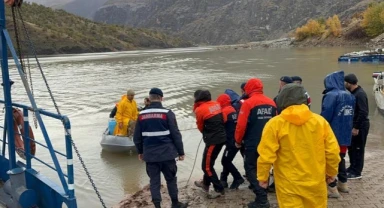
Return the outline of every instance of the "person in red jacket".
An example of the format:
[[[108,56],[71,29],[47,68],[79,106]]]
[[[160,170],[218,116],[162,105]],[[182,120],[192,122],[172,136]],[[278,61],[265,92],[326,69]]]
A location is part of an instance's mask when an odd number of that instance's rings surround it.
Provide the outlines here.
[[[219,103],[211,100],[211,93],[207,90],[197,90],[194,94],[195,99],[194,110],[196,116],[196,120],[197,126],[200,131],[203,135],[203,139],[206,145],[203,155],[202,167],[204,174],[203,181],[195,181],[195,185],[201,188],[208,193],[210,184],[212,183],[215,191],[208,195],[209,198],[216,198],[224,194],[224,188],[219,180],[214,167],[215,162],[222,148],[225,144],[226,140],[226,134],[224,126],[222,111]]]
[[[221,162],[223,166],[223,170],[220,177],[220,180],[224,187],[228,187],[227,179],[230,172],[232,175],[234,180],[229,189],[237,189],[244,181],[241,175],[235,166],[232,162],[236,155],[239,150],[235,145],[234,135],[236,127],[237,119],[237,113],[235,109],[231,104],[231,99],[229,95],[225,94],[222,94],[217,98],[217,102],[220,103],[222,110],[226,133],[226,146]]]
[[[261,80],[256,78],[252,78],[245,84],[245,92],[249,97],[242,105],[240,110],[237,124],[235,134],[236,145],[239,149],[243,145],[245,146],[244,159],[244,163],[246,174],[251,187],[256,195],[256,200],[247,205],[248,207],[257,208],[269,208],[270,205],[267,196],[267,190],[259,186],[259,183],[256,178],[256,162],[259,156],[257,150],[258,145],[260,142],[263,129],[266,123],[273,117],[277,115],[277,108],[274,101],[263,94],[263,84]]]

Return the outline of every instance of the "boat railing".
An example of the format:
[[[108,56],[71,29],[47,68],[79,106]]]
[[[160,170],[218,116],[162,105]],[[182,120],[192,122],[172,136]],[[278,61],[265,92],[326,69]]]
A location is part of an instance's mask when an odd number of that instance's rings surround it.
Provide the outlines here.
[[[68,117],[49,112],[45,110],[41,109],[33,110],[33,108],[22,104],[12,103],[12,106],[23,109],[24,125],[24,135],[22,135],[24,144],[24,151],[18,150],[19,152],[23,152],[25,156],[27,170],[32,168],[32,159],[34,159],[48,167],[56,172],[61,182],[62,187],[65,193],[69,199],[74,199],[74,173],[73,164],[72,143],[72,139],[70,134],[71,126]],[[42,144],[42,143],[35,140],[31,140],[36,144],[39,145],[49,151],[53,161],[55,167],[45,162],[41,159],[31,154],[30,149],[30,145],[31,139],[29,136],[29,125],[28,112],[33,111],[45,116],[58,120],[62,121],[64,125],[65,135],[65,142],[66,150],[65,154],[54,149],[48,135],[44,135],[46,139],[46,145]],[[67,161],[67,173],[65,174],[61,168],[59,161],[56,156],[56,154],[65,157]],[[8,143],[5,136],[3,139],[0,139],[3,143],[2,152],[3,157],[5,154],[5,144],[9,144]],[[6,121],[4,126],[0,126],[5,132],[6,129]],[[6,104],[4,100],[0,100],[0,103]],[[47,134],[44,130],[42,134]],[[16,134],[20,134],[19,132],[13,132]],[[10,151],[17,151],[15,149]]]

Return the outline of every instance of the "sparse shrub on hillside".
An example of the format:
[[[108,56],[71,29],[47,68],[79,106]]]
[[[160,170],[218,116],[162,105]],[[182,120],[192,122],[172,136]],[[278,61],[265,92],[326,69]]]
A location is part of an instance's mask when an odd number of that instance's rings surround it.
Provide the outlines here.
[[[296,29],[295,36],[296,39],[300,41],[301,40],[303,40],[309,37],[319,36],[323,34],[325,30],[325,26],[324,24],[320,24],[319,21],[310,19],[305,25],[301,27]]]
[[[337,37],[341,36],[342,28],[341,23],[337,15],[332,16],[334,17],[330,17],[326,20],[326,22],[324,18],[320,18],[316,20],[310,19],[305,25],[301,27],[296,29],[295,34],[295,36],[296,40],[301,41],[307,38],[312,37],[322,37],[322,40],[330,35]]]
[[[341,23],[338,16],[336,15],[332,16],[334,17],[329,17],[326,22],[326,24],[330,33],[331,34],[335,37],[339,37],[341,35],[342,29]]]
[[[368,36],[374,37],[384,33],[384,2],[383,2],[381,3],[370,4],[368,8],[364,11],[363,16],[362,26],[365,30]]]

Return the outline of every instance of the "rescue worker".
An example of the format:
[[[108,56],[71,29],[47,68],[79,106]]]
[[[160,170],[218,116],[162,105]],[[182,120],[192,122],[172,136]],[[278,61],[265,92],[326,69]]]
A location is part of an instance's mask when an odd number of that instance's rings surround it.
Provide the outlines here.
[[[292,76],[291,78],[293,83],[295,83],[301,85],[302,85],[302,78],[298,76]],[[310,109],[311,106],[311,99],[309,94],[306,90],[305,93],[305,94],[307,98],[307,104]]]
[[[237,119],[237,114],[235,109],[231,105],[231,101],[230,96],[226,94],[222,94],[217,98],[217,102],[221,105],[225,128],[227,141],[226,139],[226,146],[221,162],[223,166],[223,170],[220,177],[221,182],[225,188],[228,187],[227,179],[230,172],[233,177],[233,181],[229,189],[237,189],[244,181],[240,173],[232,162],[236,155],[239,150],[235,145],[234,135],[236,127]]]
[[[244,82],[242,83],[240,89],[241,87],[241,92],[242,94],[239,101],[239,108],[238,113],[240,110],[241,106],[248,97],[248,96],[245,92],[245,88],[246,82]]]
[[[194,111],[196,116],[196,120],[197,126],[199,130],[203,135],[203,139],[206,145],[203,155],[202,168],[204,173],[203,180],[199,181],[195,181],[195,186],[202,188],[205,192],[209,193],[209,187],[212,182],[214,189],[212,193],[208,194],[208,198],[215,198],[219,197],[225,193],[224,188],[220,181],[214,168],[215,162],[222,148],[226,142],[226,135],[223,118],[222,111],[220,104],[216,102],[211,100],[211,93],[207,90],[197,90],[194,94],[195,102],[194,107]]]
[[[145,99],[144,97],[144,100],[143,104],[144,102],[144,107],[141,107],[137,110],[141,111],[147,109],[150,104],[150,101],[148,97],[146,97]]]
[[[241,105],[247,97],[246,97],[244,89],[245,83],[246,82],[242,83],[240,89],[241,87],[241,96],[239,96],[236,92],[231,89],[226,89],[224,93],[230,96],[231,100],[231,104],[234,108],[238,114],[239,110],[240,112]]]
[[[338,144],[334,134],[327,121],[319,115],[311,112],[306,104],[307,100],[304,94],[305,90],[302,86],[294,84],[287,84],[282,90],[277,101],[282,110],[281,114],[271,119],[264,127],[261,141],[258,148],[259,157],[257,161],[257,178],[261,187],[267,188],[270,169],[273,164],[274,168],[274,174],[276,186],[277,199],[280,208],[327,208],[327,186],[324,180],[326,179],[327,183],[334,181],[337,173],[338,165],[340,161]]]
[[[123,95],[117,107],[117,110],[115,118],[117,123],[114,133],[114,135],[123,136],[129,136],[133,134],[134,130],[135,123],[137,119],[138,113],[137,105],[135,100],[134,99],[135,93],[133,90],[129,89],[126,95]]]
[[[293,82],[291,78],[292,77],[287,76],[283,76],[280,78],[279,85],[279,90],[278,94],[279,94],[283,86],[286,86],[284,85],[289,84]],[[277,105],[277,101],[278,95],[273,99],[276,105]],[[278,112],[281,112],[281,109],[280,111],[279,106],[277,106],[278,110]]]
[[[241,148],[243,140],[245,148],[244,157],[244,164],[247,178],[250,183],[250,187],[256,195],[256,200],[247,205],[248,207],[267,208],[270,206],[268,201],[266,188],[260,187],[258,182],[256,179],[256,161],[258,157],[257,148],[259,144],[264,126],[271,118],[277,115],[276,105],[273,100],[263,94],[263,84],[261,80],[256,78],[252,78],[245,84],[245,92],[249,99],[245,100],[241,107],[236,128],[235,135],[236,147]]]
[[[350,146],[351,142],[353,119],[354,108],[355,104],[355,99],[352,94],[345,90],[344,83],[344,71],[338,71],[327,75],[324,81],[325,88],[324,95],[322,101],[322,107],[321,114],[329,123],[338,141],[340,148],[340,153],[341,161],[339,165],[338,174],[338,180],[328,185],[329,192],[328,193],[328,197],[332,198],[336,198],[340,197],[339,191],[343,193],[347,193],[349,192],[347,184],[347,173],[345,163],[345,157],[348,146]]]
[[[176,178],[177,168],[175,158],[179,157],[179,161],[183,161],[185,157],[182,139],[182,136],[178,128],[175,115],[172,111],[163,107],[162,104],[163,92],[157,88],[152,88],[149,92],[149,98],[151,102],[147,109],[140,112],[138,121],[136,124],[134,136],[134,141],[140,160],[144,160],[146,163],[146,170],[150,180],[150,190],[153,202],[156,208],[160,208],[162,199],[160,190],[161,184],[161,174],[162,172],[167,184],[168,192],[172,201],[172,208],[180,208],[187,207],[187,204],[179,202],[178,197],[177,176]]]
[[[351,144],[348,148],[348,153],[350,160],[350,166],[347,170],[348,174],[348,179],[358,179],[363,178],[361,174],[363,169],[364,163],[364,159],[365,147],[370,126],[370,122],[368,117],[369,113],[369,108],[367,95],[361,86],[358,85],[358,80],[355,74],[347,74],[344,79],[346,88],[355,96],[356,102],[353,121],[352,138]]]

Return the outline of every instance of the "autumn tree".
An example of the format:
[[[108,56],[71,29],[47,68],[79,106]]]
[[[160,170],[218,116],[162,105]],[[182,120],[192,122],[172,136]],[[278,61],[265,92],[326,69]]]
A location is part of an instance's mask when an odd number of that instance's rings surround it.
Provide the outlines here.
[[[380,3],[372,4],[364,11],[363,16],[362,27],[364,28],[366,32],[369,36],[374,37],[384,33],[384,2]]]

